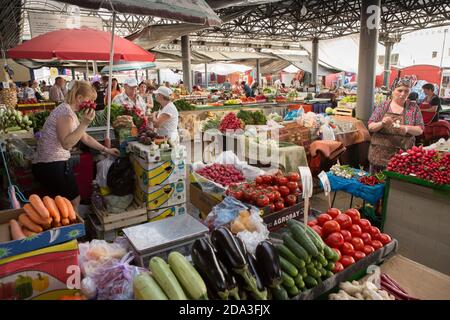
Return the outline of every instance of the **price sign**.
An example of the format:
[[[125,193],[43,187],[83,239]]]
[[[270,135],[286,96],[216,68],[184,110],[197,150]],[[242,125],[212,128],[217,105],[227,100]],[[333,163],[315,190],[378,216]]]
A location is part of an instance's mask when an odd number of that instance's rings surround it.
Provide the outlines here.
[[[309,167],[304,167],[300,166],[298,168],[301,176],[303,197],[305,199],[304,208],[304,223],[306,226],[308,221],[309,205],[309,199],[312,195],[313,191],[313,188],[312,175]]]
[[[330,182],[327,175],[323,170],[318,176],[322,184],[324,191],[326,197],[327,195],[328,200],[329,208],[331,208],[331,187]]]

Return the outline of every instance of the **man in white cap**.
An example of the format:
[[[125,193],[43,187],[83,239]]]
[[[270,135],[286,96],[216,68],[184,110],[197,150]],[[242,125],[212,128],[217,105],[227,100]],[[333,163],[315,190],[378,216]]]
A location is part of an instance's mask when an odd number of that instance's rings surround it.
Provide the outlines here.
[[[169,137],[172,142],[178,142],[178,118],[179,114],[177,109],[175,105],[171,102],[172,90],[164,86],[160,86],[160,87],[152,93],[156,96],[156,101],[161,104],[161,109],[157,112],[153,113],[151,119],[159,135],[165,136]]]
[[[138,84],[136,78],[127,78],[124,82],[124,92],[116,96],[112,102],[112,103],[121,105],[125,107],[126,106],[129,108],[133,108],[135,107],[140,109],[144,114],[146,111],[146,104],[144,100],[138,94],[137,88]]]

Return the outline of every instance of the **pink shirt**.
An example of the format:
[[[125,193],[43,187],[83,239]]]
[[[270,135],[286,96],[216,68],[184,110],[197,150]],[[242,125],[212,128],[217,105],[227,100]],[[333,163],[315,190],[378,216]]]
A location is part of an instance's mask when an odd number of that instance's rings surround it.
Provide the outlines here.
[[[67,103],[63,102],[51,112],[44,125],[41,131],[41,136],[38,140],[37,145],[37,151],[33,163],[39,163],[44,162],[44,163],[60,161],[67,161],[71,155],[69,150],[64,149],[59,140],[57,135],[57,131],[56,127],[58,119],[65,116],[68,116],[72,118],[70,132],[74,132],[79,125],[78,118],[71,108]]]

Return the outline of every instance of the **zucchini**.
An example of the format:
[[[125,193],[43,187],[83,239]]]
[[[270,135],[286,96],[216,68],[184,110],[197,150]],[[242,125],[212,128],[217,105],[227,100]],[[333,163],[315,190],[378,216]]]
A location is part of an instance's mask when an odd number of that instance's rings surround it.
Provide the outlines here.
[[[328,246],[325,246],[324,249],[325,257],[333,262],[337,262],[339,260],[339,256],[337,252]]]
[[[290,276],[286,273],[282,271],[282,284],[286,287],[290,287],[295,286],[295,280]]]
[[[275,246],[280,255],[287,260],[292,263],[295,267],[300,268],[305,267],[305,262],[296,256],[288,247],[283,244],[280,244]]]
[[[335,265],[332,261],[330,261],[325,268],[326,269],[330,271],[332,271],[334,269]]]
[[[147,273],[142,273],[134,278],[133,283],[133,287],[134,295],[136,300],[168,300],[167,296],[159,286],[151,275]]]
[[[316,257],[320,254],[317,248],[311,240],[307,234],[305,229],[302,229],[299,225],[294,223],[294,224],[290,223],[289,228],[293,234],[293,238],[308,252],[311,256]]]
[[[308,276],[304,278],[305,286],[309,289],[314,287],[318,285],[318,283],[316,279],[310,276]]]
[[[208,300],[207,291],[206,285],[201,277],[197,271],[187,260],[182,254],[176,251],[172,251],[168,257],[168,262],[171,269],[182,286],[184,290],[192,300]]]
[[[280,257],[280,261],[281,269],[288,274],[293,277],[297,276],[298,272],[297,268],[287,260],[282,257]]]
[[[317,259],[321,264],[324,267],[328,265],[328,261],[327,260],[323,255],[319,254],[317,258]]]
[[[158,257],[153,257],[150,261],[149,265],[149,269],[151,270],[154,277],[157,282],[169,299],[174,300],[187,300],[187,297],[184,292],[176,277],[170,268],[170,267],[162,258]]]
[[[290,236],[284,233],[283,238],[284,244],[299,258],[303,260],[307,263],[311,261],[311,259],[306,250],[300,245]]]
[[[274,299],[275,300],[289,300],[288,294],[286,290],[282,286],[278,286],[271,289],[272,295]]]
[[[300,293],[297,287],[296,286],[292,286],[294,287],[287,288],[287,292],[289,296],[290,297],[294,297],[298,295]]]

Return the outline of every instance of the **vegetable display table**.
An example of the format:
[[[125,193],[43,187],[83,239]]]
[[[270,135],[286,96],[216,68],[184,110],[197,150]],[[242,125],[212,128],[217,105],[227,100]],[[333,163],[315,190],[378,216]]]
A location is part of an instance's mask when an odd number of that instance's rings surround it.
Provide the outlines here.
[[[450,275],[450,185],[438,186],[424,180],[391,172],[385,172],[387,177],[381,228],[401,243],[399,253],[410,259],[446,274]]]
[[[56,103],[54,102],[41,102],[43,103],[29,104],[17,104],[17,108],[21,110],[21,111],[26,110],[32,110],[30,109],[36,110],[34,109],[41,110],[50,110],[56,107]]]

